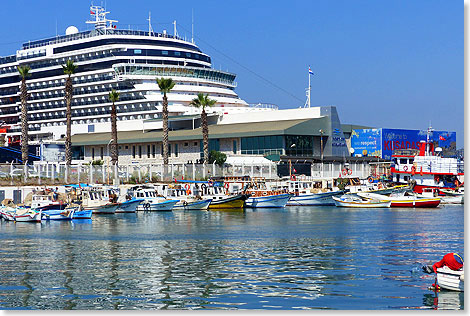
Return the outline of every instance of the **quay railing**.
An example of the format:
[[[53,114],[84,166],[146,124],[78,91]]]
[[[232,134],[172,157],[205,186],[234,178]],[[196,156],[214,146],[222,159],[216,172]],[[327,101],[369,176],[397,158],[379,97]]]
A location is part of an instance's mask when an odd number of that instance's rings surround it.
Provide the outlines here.
[[[173,163],[166,166],[161,163],[122,164],[117,166],[107,164],[95,165],[88,163],[81,163],[67,166],[63,163],[51,162],[36,162],[32,165],[6,164],[0,164],[0,185],[8,186],[31,185],[58,185],[78,183],[101,184],[140,184],[156,182],[172,182],[176,179],[193,180],[206,180],[212,177],[220,177],[231,176],[235,177],[244,176],[259,177],[276,180],[289,175],[287,168],[281,168],[276,164],[227,164],[219,165],[215,164]],[[303,170],[301,174],[313,178],[320,178],[357,177],[364,179],[370,175],[371,170],[370,165],[362,163],[350,163],[347,170],[343,164],[335,162],[336,163],[292,164],[292,174],[300,177],[300,172],[295,170]]]

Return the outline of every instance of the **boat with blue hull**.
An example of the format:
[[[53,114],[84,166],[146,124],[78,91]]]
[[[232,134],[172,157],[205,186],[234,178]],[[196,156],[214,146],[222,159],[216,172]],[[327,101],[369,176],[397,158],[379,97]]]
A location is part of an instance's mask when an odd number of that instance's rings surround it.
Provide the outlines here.
[[[80,209],[75,211],[73,216],[72,218],[73,220],[78,219],[91,219],[92,217],[93,211],[91,210],[85,210],[80,208]]]
[[[258,196],[250,196],[245,202],[245,207],[250,208],[281,208],[285,207],[289,200],[293,196],[290,194],[276,194],[278,195]]]
[[[50,210],[42,211],[42,220],[72,220],[75,212],[80,207],[71,207],[73,208],[69,208],[62,210],[57,210],[52,209]]]

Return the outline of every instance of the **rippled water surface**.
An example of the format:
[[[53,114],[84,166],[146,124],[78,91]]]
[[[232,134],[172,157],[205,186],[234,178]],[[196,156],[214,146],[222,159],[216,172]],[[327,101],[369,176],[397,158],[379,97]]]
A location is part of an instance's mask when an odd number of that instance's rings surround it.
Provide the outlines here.
[[[436,294],[427,289],[434,280],[433,276],[421,273],[418,265],[436,262],[447,252],[464,252],[464,206],[442,206],[437,209],[392,209],[358,210],[330,207],[288,207],[284,209],[272,209],[237,211],[177,211],[166,213],[145,213],[95,216],[93,220],[59,221],[38,224],[0,222],[0,309],[430,309],[434,308],[464,309],[464,293],[442,292]]]

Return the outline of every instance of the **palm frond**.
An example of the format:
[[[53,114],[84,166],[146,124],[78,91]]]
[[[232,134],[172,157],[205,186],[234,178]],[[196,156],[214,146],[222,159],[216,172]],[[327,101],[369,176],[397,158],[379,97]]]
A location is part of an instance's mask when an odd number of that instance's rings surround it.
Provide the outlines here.
[[[112,89],[111,93],[110,91],[108,97],[111,102],[117,102],[119,99],[120,93],[118,92],[114,89]]]
[[[163,78],[163,77],[159,79],[157,78],[156,80],[162,93],[166,93],[170,92],[173,87],[175,86],[175,82],[170,78]]]
[[[32,69],[28,66],[30,65],[26,65],[24,66],[17,66],[18,71],[23,80],[31,75],[29,71]]]
[[[76,70],[78,67],[79,66],[75,65],[71,59],[68,59],[65,65],[62,65],[62,66],[64,73],[65,74],[70,75],[74,74]]]

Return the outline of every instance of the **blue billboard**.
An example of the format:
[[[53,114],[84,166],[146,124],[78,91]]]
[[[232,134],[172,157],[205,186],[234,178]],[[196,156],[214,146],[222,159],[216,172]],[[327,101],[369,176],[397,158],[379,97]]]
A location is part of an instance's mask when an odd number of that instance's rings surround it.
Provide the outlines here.
[[[419,143],[426,140],[427,134],[426,130],[387,129],[386,129],[367,129],[353,130],[351,136],[351,146],[354,150],[354,155],[379,157],[390,160],[395,149],[419,149]],[[442,131],[433,131],[430,138],[435,147],[442,147],[442,156],[454,156],[456,149],[456,132]]]
[[[354,156],[368,156],[381,157],[381,135],[382,129],[360,129],[358,130],[352,130],[351,137],[351,146],[354,150]]]

